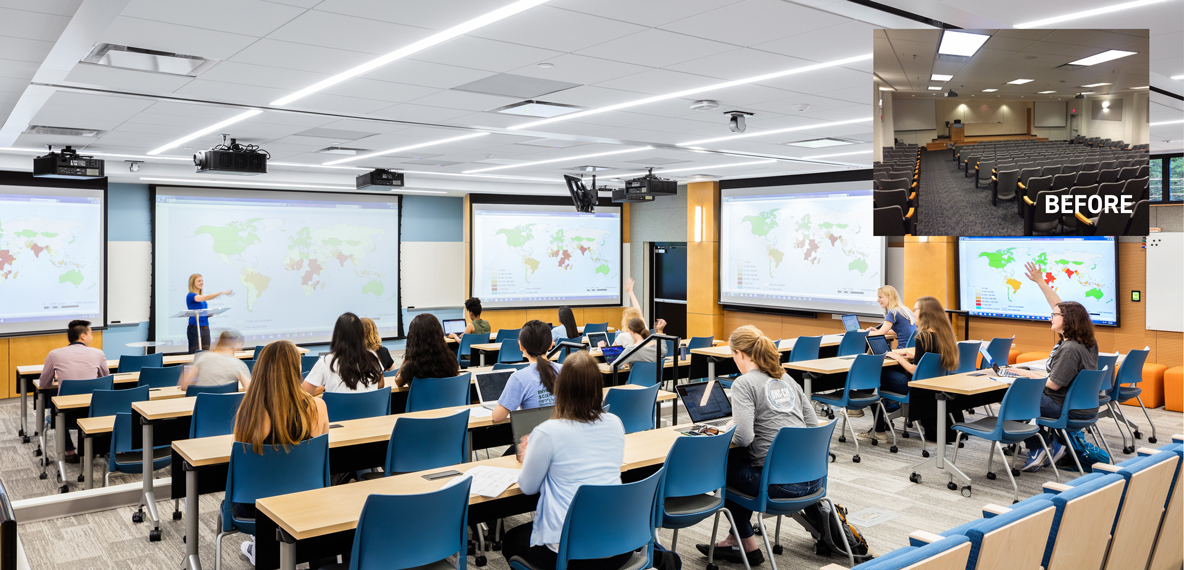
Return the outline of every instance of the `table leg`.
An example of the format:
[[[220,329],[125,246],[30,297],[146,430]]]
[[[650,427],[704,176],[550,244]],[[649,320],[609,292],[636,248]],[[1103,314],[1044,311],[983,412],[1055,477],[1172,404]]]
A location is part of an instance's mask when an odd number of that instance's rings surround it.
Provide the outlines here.
[[[83,463],[85,489],[89,490],[93,488],[93,438],[84,434],[83,437],[84,452]]]
[[[296,564],[296,545],[293,541],[292,543],[282,541],[279,543],[280,549],[280,570],[295,570]]]
[[[803,384],[805,397],[807,401],[810,401],[812,394],[812,378],[809,373],[803,373]]]
[[[160,527],[153,487],[153,423],[142,420],[143,433],[142,442],[143,500],[154,526],[151,536],[155,536]]]
[[[35,455],[42,455],[42,463],[44,468],[46,460],[45,454],[47,451],[46,416],[46,396],[45,391],[38,390],[36,398],[36,419],[39,432],[39,443]]]
[[[934,456],[915,465],[912,470],[915,474],[918,468],[931,467],[948,472],[952,483],[955,478],[960,480],[963,485],[970,485],[970,479],[953,463],[946,464],[945,455],[946,446],[947,408],[948,395],[940,392],[936,395],[937,407],[937,432],[935,436],[937,443],[937,448]]]
[[[26,381],[23,377],[18,376],[17,380],[19,385],[20,401],[20,425],[18,433],[22,438],[22,443],[27,443],[31,440],[27,422],[27,408],[28,402],[27,398]]]
[[[66,487],[65,454],[65,442],[69,432],[66,428],[66,416],[64,411],[59,409],[57,416],[57,426],[55,430],[55,456],[58,466],[58,474],[64,487]]]
[[[483,350],[479,350],[479,357],[480,367],[484,367],[486,366],[485,361],[485,351]]]
[[[199,537],[199,508],[198,475],[197,470],[186,464],[182,467],[185,471],[186,483],[185,513],[186,527],[185,541],[186,545],[186,559],[191,561],[192,570],[200,570]]]

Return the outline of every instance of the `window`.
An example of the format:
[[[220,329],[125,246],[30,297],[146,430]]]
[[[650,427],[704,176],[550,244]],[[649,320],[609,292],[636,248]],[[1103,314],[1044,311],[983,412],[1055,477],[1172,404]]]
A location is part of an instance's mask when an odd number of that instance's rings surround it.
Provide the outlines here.
[[[1163,200],[1162,162],[1163,158],[1157,158],[1149,160],[1149,179],[1150,201],[1155,202],[1159,202]]]
[[[1169,171],[1168,175],[1169,179],[1169,200],[1175,202],[1184,201],[1184,157],[1178,156],[1170,158]]]
[[[1184,202],[1184,155],[1177,153],[1159,155],[1149,160],[1149,193],[1151,202],[1166,202],[1179,203]]]

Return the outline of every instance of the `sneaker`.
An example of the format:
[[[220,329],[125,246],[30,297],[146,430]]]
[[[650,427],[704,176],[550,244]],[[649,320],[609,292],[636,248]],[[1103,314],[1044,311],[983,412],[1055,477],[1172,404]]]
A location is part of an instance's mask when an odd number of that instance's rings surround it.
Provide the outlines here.
[[[856,418],[865,416],[865,412],[863,408],[858,409],[848,409],[847,413],[848,417]]]
[[[1045,461],[1044,466],[1050,466],[1065,456],[1067,450],[1065,446],[1056,442],[1053,442],[1050,447],[1050,452],[1052,455],[1051,461]]]
[[[870,441],[874,439],[879,442],[887,442],[889,438],[886,432],[877,432],[870,431],[857,434],[857,438],[862,441]]]
[[[1046,455],[1043,449],[1039,449],[1029,453],[1028,459],[1024,466],[1021,470],[1027,472],[1036,472],[1043,466]]]
[[[715,559],[739,564],[743,564],[741,547],[735,545],[724,547],[716,545],[714,552]],[[762,551],[758,548],[752,551],[744,553],[750,566],[756,566],[764,563],[764,557]],[[704,556],[708,555],[710,545],[706,544],[697,544],[696,547]]]
[[[241,544],[240,549],[243,555],[248,558],[251,565],[255,567],[255,541],[253,536],[251,540],[245,541]]]

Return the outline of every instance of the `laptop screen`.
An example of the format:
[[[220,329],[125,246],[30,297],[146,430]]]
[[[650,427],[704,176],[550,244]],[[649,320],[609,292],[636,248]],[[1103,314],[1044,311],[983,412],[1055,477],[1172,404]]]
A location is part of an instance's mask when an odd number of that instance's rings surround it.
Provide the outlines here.
[[[887,339],[883,335],[867,336],[867,345],[872,354],[877,355],[885,355],[890,349]]]
[[[860,329],[859,325],[858,316],[849,314],[842,316],[842,320],[846,331],[856,331]]]
[[[990,366],[998,375],[1001,371],[999,366],[993,359],[987,350],[987,346],[984,344],[980,344],[979,351],[982,356],[984,362]]]
[[[599,346],[599,342],[603,342],[608,346],[607,333],[590,333],[586,336],[588,337],[588,342],[590,347],[595,347]]]
[[[530,434],[533,429],[546,420],[550,419],[554,406],[543,407],[525,410],[511,411],[510,416],[513,439],[515,443],[521,441],[522,436]]]
[[[681,385],[677,387],[678,394],[693,422],[698,423],[732,416],[732,407],[720,383],[699,382],[690,384]],[[708,384],[712,384],[713,389],[705,405],[699,405],[703,400],[704,391]]]
[[[508,380],[515,370],[501,370],[492,372],[475,374],[475,377],[479,399],[482,403],[491,402],[496,402],[499,398]]]
[[[442,322],[445,334],[463,334],[468,325],[464,319],[447,319]]]
[[[618,346],[609,346],[602,349],[602,355],[607,363],[612,363],[624,352],[624,347]]]

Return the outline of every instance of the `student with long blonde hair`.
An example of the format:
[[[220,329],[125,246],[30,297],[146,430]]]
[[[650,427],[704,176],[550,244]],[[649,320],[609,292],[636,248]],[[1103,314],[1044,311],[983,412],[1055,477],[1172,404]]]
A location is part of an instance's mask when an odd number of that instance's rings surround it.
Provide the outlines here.
[[[378,357],[384,371],[390,371],[395,369],[395,362],[388,349],[382,345],[382,340],[376,324],[372,319],[365,317],[361,319],[365,336],[365,342],[367,349],[374,352]]]
[[[774,343],[753,326],[743,326],[734,331],[729,340],[732,357],[742,375],[733,382],[731,390],[735,428],[732,451],[727,462],[727,486],[754,497],[758,494],[765,458],[779,429],[783,427],[813,427],[820,424],[811,403],[798,383],[787,374],[780,362],[780,353]],[[763,563],[764,557],[758,546],[751,523],[752,511],[728,499],[726,506],[733,515],[738,530],[716,545],[715,557],[740,564],[744,555],[751,566]],[[774,498],[792,498],[816,493],[821,487],[821,478],[811,482],[770,486],[769,495]],[[698,544],[696,548],[706,556],[710,545]],[[742,544],[737,544],[733,534],[739,534]]]
[[[877,289],[877,301],[885,313],[884,322],[877,327],[868,327],[869,336],[880,335],[885,335],[889,341],[896,339],[897,348],[903,348],[908,339],[916,329],[914,314],[902,303],[899,293],[892,285],[886,285]]]

